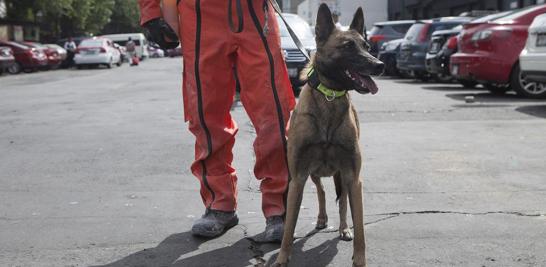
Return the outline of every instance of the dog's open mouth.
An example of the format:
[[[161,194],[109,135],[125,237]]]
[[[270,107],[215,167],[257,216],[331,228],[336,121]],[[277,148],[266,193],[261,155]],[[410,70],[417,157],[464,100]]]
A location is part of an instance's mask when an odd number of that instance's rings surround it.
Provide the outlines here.
[[[355,90],[360,93],[366,93],[370,92],[371,94],[375,94],[378,92],[378,88],[376,84],[370,76],[356,71],[350,70],[346,70],[345,73],[353,82],[355,86]]]

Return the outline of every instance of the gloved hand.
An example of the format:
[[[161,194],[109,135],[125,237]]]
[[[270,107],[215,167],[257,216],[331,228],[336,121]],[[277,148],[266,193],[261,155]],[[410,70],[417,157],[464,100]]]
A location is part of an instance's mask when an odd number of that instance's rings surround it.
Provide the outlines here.
[[[143,26],[146,30],[146,35],[149,41],[151,41],[159,45],[163,50],[169,49],[173,49],[179,46],[179,40],[177,35],[171,27],[161,18],[156,18],[145,23]]]

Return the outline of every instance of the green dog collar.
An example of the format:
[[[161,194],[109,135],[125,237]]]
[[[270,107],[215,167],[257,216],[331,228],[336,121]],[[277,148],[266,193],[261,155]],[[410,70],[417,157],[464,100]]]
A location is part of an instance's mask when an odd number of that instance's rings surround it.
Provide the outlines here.
[[[328,101],[332,101],[335,99],[346,95],[347,91],[348,90],[334,90],[329,88],[324,85],[319,81],[318,76],[314,70],[314,68],[311,68],[307,74],[308,78],[308,84],[314,89],[315,89],[320,92],[325,96]]]

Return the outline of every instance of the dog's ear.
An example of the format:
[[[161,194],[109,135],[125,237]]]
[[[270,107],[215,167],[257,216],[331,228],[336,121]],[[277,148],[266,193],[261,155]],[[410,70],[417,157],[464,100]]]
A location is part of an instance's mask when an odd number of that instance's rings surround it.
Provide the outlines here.
[[[317,43],[321,43],[326,41],[335,28],[335,24],[334,24],[331,12],[327,5],[323,3],[320,6],[317,15],[317,19],[315,29],[316,39]]]
[[[364,36],[365,36],[365,23],[363,11],[361,7],[359,7],[356,12],[355,11],[354,17],[350,25],[350,30],[354,30],[358,32],[360,34]]]

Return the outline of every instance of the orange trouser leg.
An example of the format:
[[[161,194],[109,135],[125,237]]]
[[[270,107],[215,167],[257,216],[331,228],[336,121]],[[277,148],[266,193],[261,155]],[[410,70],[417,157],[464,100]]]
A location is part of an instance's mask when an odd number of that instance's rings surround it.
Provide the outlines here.
[[[183,89],[185,118],[189,123],[189,130],[196,136],[195,153],[195,160],[191,167],[192,172],[199,180],[201,184],[200,192],[204,203],[207,208],[225,211],[232,211],[236,209],[236,179],[235,171],[231,165],[233,158],[232,152],[237,126],[230,116],[229,111],[234,99],[235,85],[232,68],[234,61],[228,33],[225,26],[226,20],[219,17],[225,18],[227,7],[222,1],[218,1],[217,8],[211,1],[185,0],[179,3],[180,21],[180,32],[183,58],[184,62]]]
[[[236,62],[241,85],[241,100],[256,130],[257,136],[254,143],[256,158],[254,172],[256,177],[261,180],[262,204],[262,209],[265,216],[282,215],[285,211],[284,195],[287,189],[288,179],[288,169],[286,159],[286,128],[290,113],[295,104],[294,96],[280,48],[280,37],[277,22],[272,7],[265,8],[263,0],[248,0],[243,2],[244,18],[244,30],[234,36],[238,45]],[[267,23],[267,30],[263,31],[265,23]],[[267,22],[264,15],[267,11]]]

